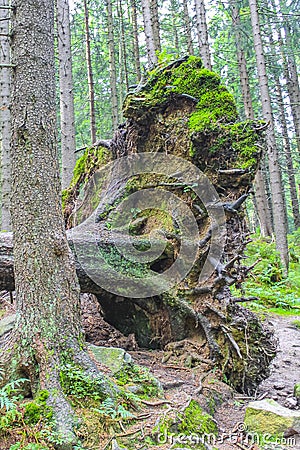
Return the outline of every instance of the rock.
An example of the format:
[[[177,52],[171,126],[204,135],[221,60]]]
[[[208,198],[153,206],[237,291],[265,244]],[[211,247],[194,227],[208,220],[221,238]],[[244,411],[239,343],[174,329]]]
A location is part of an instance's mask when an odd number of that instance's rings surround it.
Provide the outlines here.
[[[108,367],[112,372],[114,374],[121,370],[124,366],[124,365],[128,364],[132,362],[132,358],[124,349],[111,347],[106,347],[91,345],[89,345],[90,350],[92,351],[97,361],[98,361]]]
[[[291,398],[287,398],[284,404],[284,406],[291,409],[295,409],[295,408],[297,405],[297,399],[293,397],[289,397]]]
[[[0,322],[0,337],[11,330],[14,326],[14,324],[16,316],[15,314],[3,318]]]
[[[294,396],[297,400],[297,405],[300,406],[300,382],[299,382],[294,385]]]
[[[285,387],[285,383],[281,382],[277,382],[275,383],[274,383],[273,387],[275,388],[273,389],[279,390],[283,390]]]
[[[280,405],[272,399],[263,399],[265,400],[250,402],[246,409],[244,423],[249,431],[261,433],[269,433],[272,435],[277,435],[291,429],[296,433],[300,433],[300,411],[293,411]]]

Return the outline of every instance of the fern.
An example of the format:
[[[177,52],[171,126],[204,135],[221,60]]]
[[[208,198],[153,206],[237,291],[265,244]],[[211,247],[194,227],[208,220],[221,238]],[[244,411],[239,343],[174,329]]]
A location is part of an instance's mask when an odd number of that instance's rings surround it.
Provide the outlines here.
[[[94,408],[94,411],[101,415],[106,416],[114,420],[128,420],[136,417],[121,405],[116,406],[113,400],[109,397],[102,402],[99,408]]]
[[[1,409],[5,408],[7,412],[16,408],[16,403],[20,400],[19,389],[20,385],[25,382],[30,380],[23,378],[19,378],[19,379],[11,381],[4,385],[0,390],[0,409]],[[2,379],[3,378],[2,373],[3,375],[3,371],[1,371],[0,375],[0,379]]]

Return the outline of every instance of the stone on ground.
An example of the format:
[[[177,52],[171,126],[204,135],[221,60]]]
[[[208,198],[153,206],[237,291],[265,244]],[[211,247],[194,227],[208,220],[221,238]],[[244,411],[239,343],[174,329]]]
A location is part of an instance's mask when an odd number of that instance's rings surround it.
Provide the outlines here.
[[[89,347],[97,361],[106,366],[111,370],[113,374],[119,372],[123,367],[132,362],[132,358],[124,349],[111,347],[104,347],[100,346],[90,345]]]
[[[268,433],[272,435],[278,435],[293,430],[295,434],[300,433],[300,411],[291,410],[282,406],[272,399],[262,399],[264,400],[250,402],[246,409],[244,423],[249,431],[265,434]]]

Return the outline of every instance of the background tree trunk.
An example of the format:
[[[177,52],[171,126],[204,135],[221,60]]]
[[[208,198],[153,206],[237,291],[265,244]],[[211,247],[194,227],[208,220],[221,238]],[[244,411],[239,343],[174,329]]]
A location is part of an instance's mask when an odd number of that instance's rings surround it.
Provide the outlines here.
[[[111,0],[107,0],[106,4],[107,8],[108,26],[108,41],[109,55],[110,77],[111,100],[112,106],[112,123],[114,132],[118,126],[118,101],[116,75],[115,50],[114,36],[113,27],[114,27],[113,22],[113,16]]]
[[[194,54],[194,50],[193,45],[191,31],[190,17],[188,8],[188,4],[187,0],[183,0],[183,15],[185,31],[185,37],[186,37],[188,53],[191,55],[193,55]]]
[[[209,47],[208,36],[206,17],[206,12],[205,7],[204,0],[195,0],[196,23],[198,39],[199,48],[200,56],[203,62],[204,66],[210,70],[212,70],[211,59]]]
[[[73,84],[72,67],[71,44],[69,9],[69,0],[57,0],[57,35],[58,45],[59,67],[60,99],[60,113],[61,135],[62,178],[62,189],[65,189],[69,186],[73,176],[73,171],[76,161],[75,123],[74,110]]]
[[[262,43],[257,4],[256,0],[249,0],[249,2],[253,32],[255,50],[258,72],[258,79],[260,88],[260,92],[262,104],[263,117],[269,125],[266,135],[268,154],[268,160],[270,175],[270,182],[272,197],[274,228],[276,242],[276,247],[279,252],[284,269],[287,273],[289,264],[289,259],[287,237],[287,226],[283,188],[279,163],[279,158],[274,131],[274,123],[266,69],[265,57]]]
[[[230,3],[232,23],[237,51],[237,60],[240,78],[240,82],[244,107],[245,115],[247,119],[254,120],[255,115],[254,112],[251,94],[246,59],[242,44],[243,40],[241,30],[240,11],[235,1],[231,0]],[[270,211],[266,194],[266,190],[264,174],[260,167],[259,167],[254,180],[255,196],[255,204],[258,216],[259,217],[260,231],[263,236],[272,236],[272,223]]]
[[[295,172],[291,149],[290,144],[288,133],[288,129],[286,121],[285,111],[281,85],[279,80],[276,76],[275,82],[277,94],[278,102],[278,106],[280,118],[280,123],[282,128],[282,132],[283,146],[286,162],[289,184],[293,218],[295,229],[300,228],[300,218],[299,203],[297,193],[297,189],[295,177]]]
[[[132,20],[133,36],[134,58],[134,62],[136,71],[137,81],[139,82],[141,79],[141,72],[140,59],[139,42],[138,31],[137,14],[136,1],[134,0],[130,0],[131,10]]]
[[[151,9],[150,4],[150,0],[141,0],[143,17],[145,37],[146,41],[146,44],[148,59],[149,66],[152,67],[156,64],[158,60],[157,57],[155,44],[154,35],[152,24]]]
[[[87,0],[84,0],[84,8],[85,26],[86,48],[86,60],[88,77],[89,95],[90,117],[90,130],[91,142],[92,144],[96,142],[96,124],[95,101],[94,82],[93,73],[91,55],[90,36],[89,19],[89,12],[87,2]]]
[[[10,11],[8,7],[10,3],[9,0],[0,0],[0,7],[4,7],[0,9],[0,62],[3,67],[0,67],[1,87],[1,102],[0,106],[1,128],[1,179],[2,177],[1,194],[2,207],[1,211],[2,219],[1,229],[9,231],[11,229],[10,206],[11,178],[10,142],[11,136],[10,100],[10,81],[11,77],[10,58],[9,29],[9,23]]]
[[[160,30],[159,16],[158,5],[158,1],[156,0],[150,0],[150,6],[151,22],[153,35],[154,45],[155,50],[156,54],[161,52]]]
[[[286,45],[288,49],[288,54],[286,58],[287,60],[285,64],[287,78],[286,76],[287,88],[290,99],[290,102],[297,144],[299,154],[300,156],[300,92],[298,75],[297,70],[297,66],[295,60],[291,43],[290,28],[288,23],[284,19],[284,28],[286,39]]]

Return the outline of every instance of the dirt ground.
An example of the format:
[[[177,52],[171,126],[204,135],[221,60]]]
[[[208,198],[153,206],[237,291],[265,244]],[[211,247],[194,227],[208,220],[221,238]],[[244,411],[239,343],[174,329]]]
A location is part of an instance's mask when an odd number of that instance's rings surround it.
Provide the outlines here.
[[[212,412],[218,425],[220,440],[214,443],[207,444],[207,449],[230,450],[240,449],[245,450],[262,450],[300,449],[300,436],[293,436],[289,441],[278,444],[267,443],[258,445],[249,438],[243,424],[243,420],[246,406],[250,401],[266,398],[271,398],[283,405],[292,409],[297,409],[293,395],[294,384],[300,381],[300,330],[293,323],[300,316],[281,316],[271,315],[266,318],[270,325],[274,327],[278,342],[278,348],[277,355],[270,368],[270,376],[258,388],[253,397],[248,397],[235,392],[219,379],[218,373],[213,368],[203,364],[192,369],[185,367],[179,362],[175,364],[170,363],[166,357],[166,352],[160,351],[147,351],[138,349],[133,336],[126,338],[103,321],[100,310],[87,296],[83,302],[83,306],[87,335],[87,339],[98,345],[118,345],[126,349],[131,355],[136,363],[148,367],[161,384],[164,389],[166,403],[155,402],[155,406],[148,405],[141,414],[148,414],[147,418],[129,431],[135,434],[136,450],[146,450],[151,448],[144,444],[146,438],[161,417],[174,415],[176,411],[183,410],[189,403],[192,398],[197,400],[208,412]],[[173,443],[171,438],[165,442],[162,436],[160,444],[156,447],[150,446],[154,450],[165,450],[173,448]],[[120,443],[126,446],[126,440],[121,438]]]
[[[272,398],[281,404],[292,409],[298,409],[293,398],[293,388],[295,383],[300,381],[300,330],[293,323],[300,316],[269,316],[267,319],[274,328],[279,342],[277,355],[272,363],[269,377],[258,388],[254,396],[250,398],[235,392],[222,381],[219,372],[206,361],[202,361],[199,366],[192,368],[185,367],[184,363],[179,359],[176,363],[168,358],[167,352],[159,351],[149,351],[138,348],[133,335],[126,337],[104,321],[97,301],[89,295],[83,295],[82,302],[83,322],[87,340],[95,345],[114,346],[122,347],[129,352],[135,363],[148,367],[161,384],[164,390],[164,398],[143,403],[144,408],[138,411],[138,420],[133,426],[112,438],[111,436],[103,437],[103,445],[100,450],[109,449],[119,450],[118,444],[122,446],[131,445],[134,439],[134,449],[139,450],[168,450],[176,447],[171,436],[155,436],[159,441],[157,446],[147,444],[148,438],[153,437],[151,433],[154,427],[162,417],[172,417],[189,405],[191,399],[197,400],[206,411],[212,413],[219,430],[219,439],[214,442],[208,439],[205,445],[208,450],[274,450],[291,449],[300,450],[300,436],[293,436],[288,443],[259,445],[247,439],[247,431],[244,427],[243,420],[246,406],[249,401],[264,398]],[[1,294],[0,299],[1,316],[11,314],[14,310],[11,297],[7,294]],[[180,448],[185,449],[184,444]]]

